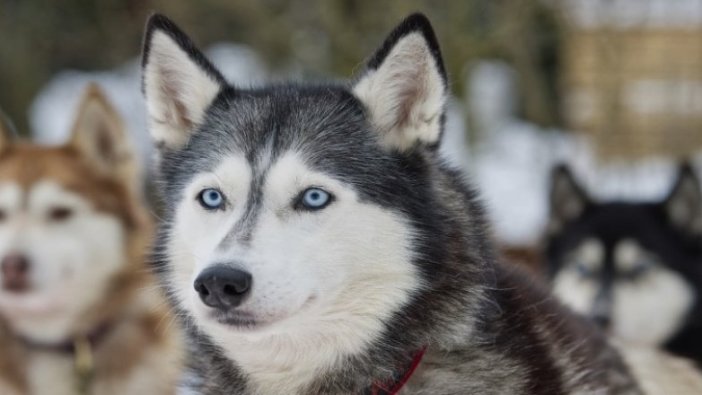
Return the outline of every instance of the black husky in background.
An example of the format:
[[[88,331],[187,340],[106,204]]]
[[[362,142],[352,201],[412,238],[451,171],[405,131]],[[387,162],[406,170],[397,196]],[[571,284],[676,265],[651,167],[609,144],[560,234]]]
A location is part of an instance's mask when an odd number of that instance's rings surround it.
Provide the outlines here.
[[[664,347],[670,351],[702,362],[702,304],[699,299],[702,286],[702,197],[698,178],[690,165],[683,164],[668,195],[659,202],[595,202],[577,182],[567,167],[559,166],[553,171],[551,195],[551,213],[546,252],[555,294],[570,307],[588,316],[612,334],[625,340]]]

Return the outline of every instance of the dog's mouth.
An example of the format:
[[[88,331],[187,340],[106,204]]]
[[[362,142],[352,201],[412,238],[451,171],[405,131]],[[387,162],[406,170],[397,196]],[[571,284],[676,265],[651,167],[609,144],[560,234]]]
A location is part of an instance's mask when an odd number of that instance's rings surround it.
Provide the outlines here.
[[[226,311],[212,309],[208,314],[211,319],[222,325],[240,330],[255,330],[263,328],[297,315],[302,311],[308,309],[311,304],[316,300],[316,296],[312,295],[303,303],[301,307],[294,311],[286,314],[271,316],[258,314],[241,308],[234,309]]]
[[[47,316],[59,312],[63,307],[63,298],[58,294],[37,289],[32,289],[21,293],[7,292],[0,292],[0,311],[11,317],[15,316],[22,317]]]
[[[255,315],[248,312],[235,310],[233,311],[214,311],[210,313],[211,318],[220,324],[241,329],[245,329],[249,330],[256,329],[267,324],[267,322],[262,320]]]

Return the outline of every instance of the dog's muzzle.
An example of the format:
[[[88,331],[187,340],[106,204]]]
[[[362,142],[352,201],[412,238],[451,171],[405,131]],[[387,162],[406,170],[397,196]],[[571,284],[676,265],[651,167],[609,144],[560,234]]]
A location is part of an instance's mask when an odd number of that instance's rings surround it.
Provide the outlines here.
[[[216,265],[201,272],[194,282],[194,287],[203,303],[208,306],[216,309],[225,310],[239,306],[244,300],[250,292],[252,283],[252,276],[247,272],[224,265]]]

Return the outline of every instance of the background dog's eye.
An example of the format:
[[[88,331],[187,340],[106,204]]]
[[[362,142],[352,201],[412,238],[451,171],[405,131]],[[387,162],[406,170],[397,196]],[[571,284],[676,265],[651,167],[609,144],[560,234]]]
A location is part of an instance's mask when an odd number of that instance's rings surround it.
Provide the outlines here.
[[[590,278],[594,277],[598,274],[599,270],[597,267],[593,267],[593,266],[582,262],[578,262],[575,266],[575,268],[577,272],[581,278]]]
[[[49,220],[58,222],[66,220],[72,216],[73,212],[70,208],[64,207],[54,207],[49,210],[48,216]]]
[[[589,277],[591,274],[590,269],[586,266],[582,264],[577,264],[576,267],[576,269],[578,273],[581,277]]]
[[[655,263],[653,261],[646,259],[642,259],[634,264],[633,267],[626,270],[621,270],[622,274],[626,277],[630,279],[636,279],[640,277],[654,267]]]
[[[0,208],[0,222],[2,222],[7,218],[7,214],[5,210],[1,210]]]
[[[211,210],[219,209],[223,208],[224,204],[224,197],[220,191],[211,187],[206,189],[202,190],[198,196],[199,203],[206,209]]]
[[[305,209],[312,210],[317,210],[321,209],[325,207],[331,202],[332,198],[331,194],[319,188],[309,188],[302,193],[298,206]]]

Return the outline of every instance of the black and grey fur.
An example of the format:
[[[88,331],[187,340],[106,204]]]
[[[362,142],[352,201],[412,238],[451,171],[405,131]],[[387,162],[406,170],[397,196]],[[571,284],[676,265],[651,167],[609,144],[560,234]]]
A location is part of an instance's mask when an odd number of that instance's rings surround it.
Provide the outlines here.
[[[674,353],[695,359],[698,363],[702,363],[702,305],[699,294],[702,289],[702,193],[698,179],[692,167],[686,163],[679,166],[677,176],[668,195],[659,201],[645,202],[612,201],[606,202],[594,201],[578,183],[569,169],[562,165],[554,169],[552,177],[551,204],[551,219],[546,251],[550,275],[554,282],[556,294],[577,310],[589,317],[614,335],[628,340],[664,347]]]
[[[365,71],[350,84],[281,84],[259,89],[245,89],[224,84],[223,78],[177,27],[163,16],[155,15],[148,22],[143,58],[145,95],[150,112],[152,132],[160,147],[160,186],[166,209],[159,233],[156,267],[190,331],[195,391],[204,394],[260,394],[273,387],[290,394],[367,394],[374,383],[390,380],[415,352],[426,346],[426,355],[402,394],[559,394],[582,393],[639,394],[639,389],[619,355],[591,325],[566,311],[523,272],[497,262],[475,194],[456,171],[443,164],[436,151],[443,123],[447,80],[434,32],[425,16],[416,14],[403,21],[371,59]],[[197,175],[210,172],[232,153],[245,157],[252,171],[247,195],[239,200],[243,212],[217,248],[249,245],[257,236],[265,206],[264,186],[277,161],[291,151],[301,153],[307,167],[344,185],[358,196],[357,207],[371,207],[400,219],[407,232],[408,260],[402,264],[412,274],[406,302],[385,316],[359,318],[350,311],[344,316],[349,322],[364,319],[383,328],[379,333],[352,333],[367,341],[352,354],[339,352],[331,364],[316,366],[310,380],[279,374],[266,383],[265,372],[253,371],[235,361],[237,354],[223,338],[258,330],[255,323],[241,321],[236,307],[220,309],[214,316],[221,325],[212,331],[207,319],[194,315],[185,294],[194,286],[177,276],[174,262],[184,259],[172,251],[182,243],[173,238],[180,211],[196,198],[186,192]],[[353,294],[361,303],[375,303],[374,294],[398,286],[390,275],[381,285],[369,277],[363,291]],[[314,339],[296,339],[315,351],[335,342],[336,333],[325,333]],[[303,215],[293,201],[279,216]],[[236,268],[244,258],[229,255],[223,266]],[[298,345],[285,343],[286,333],[275,332],[281,350]],[[214,86],[207,101],[192,98]],[[340,249],[355,240],[333,240]],[[369,267],[370,262],[357,262],[358,271]],[[359,242],[357,248],[370,248]]]

